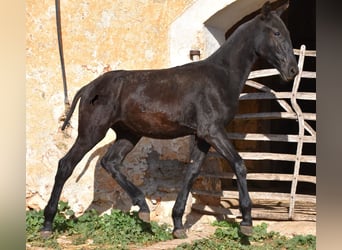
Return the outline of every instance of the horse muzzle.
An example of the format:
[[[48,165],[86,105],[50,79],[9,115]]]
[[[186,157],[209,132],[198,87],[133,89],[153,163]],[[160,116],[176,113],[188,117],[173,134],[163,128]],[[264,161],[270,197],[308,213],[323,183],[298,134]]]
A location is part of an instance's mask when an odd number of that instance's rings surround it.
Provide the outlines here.
[[[299,73],[299,69],[297,65],[298,64],[294,64],[294,65],[287,67],[286,70],[284,70],[280,71],[280,74],[282,78],[284,81],[288,81],[293,80],[298,73]]]

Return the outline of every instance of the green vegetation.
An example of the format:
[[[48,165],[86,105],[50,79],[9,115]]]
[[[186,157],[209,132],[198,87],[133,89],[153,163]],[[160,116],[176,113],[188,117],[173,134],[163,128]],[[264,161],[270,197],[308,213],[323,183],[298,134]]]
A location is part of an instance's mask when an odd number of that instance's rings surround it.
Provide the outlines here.
[[[40,235],[40,230],[43,223],[43,211],[28,211],[26,214],[26,239],[29,244],[33,246],[48,247],[56,249],[62,249],[57,239],[63,236],[67,236],[71,240],[73,245],[79,245],[91,242],[91,244],[100,247],[97,249],[129,249],[129,245],[141,246],[151,244],[155,242],[168,240],[172,239],[171,228],[166,225],[158,225],[156,222],[146,223],[139,219],[137,212],[129,213],[125,213],[119,210],[112,210],[110,214],[105,214],[101,216],[94,210],[87,211],[82,216],[75,218],[74,213],[70,208],[68,204],[64,202],[59,202],[58,211],[54,221],[54,233],[49,239],[42,239]]]
[[[94,210],[87,211],[81,216],[76,218],[68,203],[60,202],[58,208],[58,212],[54,221],[54,234],[46,239],[41,238],[40,232],[43,222],[43,211],[27,211],[26,216],[26,240],[28,245],[54,249],[63,249],[67,246],[76,246],[76,249],[120,249],[141,248],[152,244],[159,241],[164,241],[172,239],[171,226],[165,224],[159,225],[153,221],[149,224],[144,222],[139,219],[136,212],[131,213],[127,213],[117,210],[112,210],[110,214],[106,214],[101,216]],[[211,237],[197,240],[190,244],[185,243],[178,246],[176,250],[186,249],[184,250],[229,249],[239,249],[243,250],[256,249],[285,249],[290,250],[305,249],[316,250],[316,237],[312,235],[308,235],[304,236],[300,235],[292,238],[287,238],[275,232],[267,232],[267,224],[263,223],[254,227],[254,231],[253,236],[248,238],[240,234],[238,224],[223,221],[213,223],[217,228],[215,232]]]
[[[176,250],[201,250],[212,249],[223,250],[227,249],[234,250],[269,250],[278,249],[295,250],[306,249],[311,250],[316,249],[316,237],[312,235],[302,236],[296,236],[290,239],[275,232],[267,232],[267,224],[263,223],[253,228],[253,237],[247,238],[239,233],[239,225],[236,223],[231,223],[223,221],[213,223],[218,227],[215,232],[214,235],[209,238],[194,241],[192,244],[182,244],[177,247]]]

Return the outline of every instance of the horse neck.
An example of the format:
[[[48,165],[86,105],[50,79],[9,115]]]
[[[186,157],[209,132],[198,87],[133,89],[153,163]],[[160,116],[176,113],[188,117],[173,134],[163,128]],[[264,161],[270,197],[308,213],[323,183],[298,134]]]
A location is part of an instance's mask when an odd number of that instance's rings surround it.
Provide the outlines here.
[[[230,82],[235,82],[240,85],[240,90],[241,92],[247,78],[257,57],[255,50],[255,39],[256,35],[253,35],[253,31],[255,31],[254,23],[250,21],[251,22],[246,23],[234,32],[216,52],[206,59],[207,61],[218,65],[222,67],[227,71],[230,78]]]

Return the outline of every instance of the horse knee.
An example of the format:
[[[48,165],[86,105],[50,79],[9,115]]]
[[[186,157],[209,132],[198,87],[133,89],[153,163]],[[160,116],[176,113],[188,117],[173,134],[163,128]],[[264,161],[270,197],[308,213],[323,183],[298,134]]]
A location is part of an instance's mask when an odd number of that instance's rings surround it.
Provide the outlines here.
[[[64,181],[70,177],[73,171],[73,167],[70,163],[68,159],[65,157],[61,159],[60,159],[58,163],[58,167],[57,172],[55,177],[56,181],[62,180],[63,181]]]
[[[200,167],[194,167],[190,165],[189,167],[188,165],[188,170],[187,174],[190,178],[190,182],[191,181],[197,177],[200,173]]]
[[[109,173],[115,178],[119,173],[119,170],[117,169],[120,164],[121,163],[117,163],[115,160],[113,161],[108,160],[106,157],[103,157],[100,162],[100,165]]]
[[[247,174],[247,169],[245,165],[243,160],[241,160],[235,163],[235,169],[237,177],[239,177],[246,178]]]

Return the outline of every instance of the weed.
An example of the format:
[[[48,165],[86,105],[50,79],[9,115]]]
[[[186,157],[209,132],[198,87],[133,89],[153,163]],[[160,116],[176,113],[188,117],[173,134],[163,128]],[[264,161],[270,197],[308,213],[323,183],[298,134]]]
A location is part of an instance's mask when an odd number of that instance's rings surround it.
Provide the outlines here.
[[[69,236],[72,240],[72,245],[79,245],[84,244],[90,241],[92,245],[101,246],[100,249],[105,249],[109,246],[116,249],[127,249],[129,244],[142,245],[146,245],[154,242],[172,239],[171,228],[167,225],[158,225],[156,222],[146,223],[139,219],[137,212],[127,213],[113,209],[109,214],[105,214],[101,216],[94,210],[86,211],[81,217],[76,218],[68,203],[60,201],[58,205],[58,211],[54,220],[54,234],[45,240],[40,237],[40,230],[44,220],[43,215],[43,211],[28,211],[26,214],[26,241],[32,245],[43,247],[50,247],[56,249],[60,249],[61,247],[57,240],[62,236]]]
[[[57,214],[54,221],[54,234],[47,239],[42,239],[39,232],[42,226],[44,220],[43,211],[36,211],[32,210],[26,212],[26,240],[29,245],[40,247],[56,249],[61,249],[65,248],[59,239],[67,237],[69,244],[81,247],[78,249],[86,249],[81,245],[86,244],[93,249],[125,249],[141,247],[160,241],[164,241],[172,239],[171,228],[168,224],[158,225],[156,222],[146,223],[139,219],[137,212],[127,213],[114,209],[108,214],[100,215],[94,210],[87,211],[81,216],[76,218],[74,213],[66,202],[59,202]],[[190,244],[186,243],[177,246],[175,250],[200,250],[215,249],[222,250],[226,249],[247,250],[253,249],[258,250],[270,250],[277,249],[296,250],[307,249],[312,250],[316,249],[316,237],[312,235],[300,235],[289,238],[272,231],[267,233],[267,224],[263,223],[253,228],[253,236],[248,238],[240,233],[238,223],[232,223],[225,221],[219,221],[212,224],[217,227],[215,233],[211,237],[195,241]]]
[[[312,235],[302,236],[295,236],[290,239],[275,232],[267,232],[267,224],[263,223],[253,228],[253,236],[249,238],[246,237],[239,232],[239,225],[236,223],[231,223],[224,221],[219,222],[214,222],[213,225],[218,227],[217,228],[214,235],[209,238],[198,240],[191,244],[185,243],[177,246],[176,250],[200,250],[215,249],[222,250],[226,249],[247,250],[253,249],[254,250],[262,250],[285,249],[289,250],[302,249],[308,249],[312,250],[316,249],[316,237]]]

